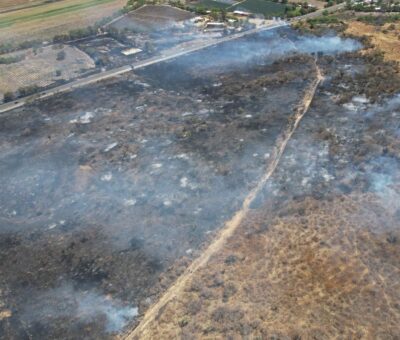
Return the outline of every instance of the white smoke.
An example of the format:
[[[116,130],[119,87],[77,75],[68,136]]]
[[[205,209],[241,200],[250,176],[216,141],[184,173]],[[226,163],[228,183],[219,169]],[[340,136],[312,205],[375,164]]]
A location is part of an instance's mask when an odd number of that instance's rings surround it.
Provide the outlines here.
[[[33,300],[27,302],[22,317],[26,323],[43,322],[47,322],[51,319],[56,319],[66,317],[73,317],[84,323],[89,323],[94,321],[98,318],[105,318],[106,322],[105,327],[106,332],[111,333],[118,332],[130,321],[138,315],[138,307],[125,306],[121,301],[102,294],[95,290],[87,291],[82,291],[74,289],[71,285],[66,284],[62,286],[42,293],[35,296]]]

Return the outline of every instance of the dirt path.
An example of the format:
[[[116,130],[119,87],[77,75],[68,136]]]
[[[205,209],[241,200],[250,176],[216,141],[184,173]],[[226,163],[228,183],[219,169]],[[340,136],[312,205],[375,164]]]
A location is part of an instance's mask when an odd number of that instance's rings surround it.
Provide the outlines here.
[[[273,153],[272,161],[267,168],[265,173],[260,180],[257,185],[247,196],[244,201],[240,210],[228,221],[215,239],[203,253],[196,259],[191,264],[186,270],[155,304],[148,309],[139,325],[134,329],[122,335],[118,338],[127,340],[132,339],[141,339],[146,338],[146,329],[159,313],[162,308],[182,291],[194,272],[206,265],[210,258],[214,255],[224,246],[226,242],[233,234],[247,215],[250,205],[275,171],[290,139],[298,126],[301,120],[309,108],[319,84],[324,79],[315,60],[315,66],[316,78],[306,90],[303,100],[296,109],[296,113],[289,119],[289,123],[286,129],[277,140],[276,147]]]

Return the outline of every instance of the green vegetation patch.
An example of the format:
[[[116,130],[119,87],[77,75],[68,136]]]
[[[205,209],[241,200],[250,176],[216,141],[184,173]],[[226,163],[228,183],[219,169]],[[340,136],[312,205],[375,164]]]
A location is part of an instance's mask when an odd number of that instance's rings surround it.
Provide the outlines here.
[[[322,16],[310,19],[307,20],[307,24],[308,23],[311,25],[330,24],[336,24],[340,23],[340,21],[336,16],[332,15],[325,15],[327,16]]]
[[[377,25],[381,26],[387,23],[392,23],[399,22],[400,20],[400,14],[395,14],[393,15],[378,15],[380,16],[372,15],[367,15],[358,17],[357,20],[368,24]]]
[[[44,12],[34,13],[29,15],[17,16],[13,15],[12,17],[0,19],[0,28],[3,28],[11,26],[16,23],[27,22],[35,20],[39,20],[58,15],[67,14],[65,13],[80,11],[91,7],[96,6],[107,3],[113,2],[115,0],[92,0],[79,4],[70,5],[49,10],[43,11]]]
[[[229,7],[229,11],[240,10],[247,11],[256,14],[262,14],[266,17],[277,16],[283,16],[285,12],[285,5],[283,4],[270,1],[262,0],[245,0],[245,1]]]
[[[25,55],[19,55],[17,56],[0,56],[0,64],[11,64],[16,63],[25,59]]]
[[[221,9],[226,9],[231,6],[230,4],[217,1],[213,0],[200,0],[194,4],[194,7],[197,8],[214,9],[212,8]]]

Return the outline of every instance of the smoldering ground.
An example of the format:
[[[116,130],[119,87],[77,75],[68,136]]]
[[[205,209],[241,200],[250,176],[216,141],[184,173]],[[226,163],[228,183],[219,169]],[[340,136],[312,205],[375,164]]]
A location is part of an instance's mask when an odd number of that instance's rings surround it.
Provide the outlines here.
[[[266,166],[270,152],[312,77],[313,57],[300,55],[298,51],[319,52],[332,37],[317,38],[315,45],[308,41],[313,37],[297,38],[294,32],[284,30],[275,35],[270,33],[228,44],[141,71],[140,76],[134,75],[83,89],[0,116],[1,133],[1,251],[5,298],[13,314],[10,323],[2,321],[1,331],[12,339],[18,331],[41,337],[58,338],[74,337],[82,332],[89,338],[104,338],[135,318],[132,308],[143,310],[153,301],[152,296],[168,285],[179,272],[171,272],[170,277],[160,277],[178,258],[194,256],[201,245],[239,206]],[[347,43],[333,39],[337,47],[329,46],[327,53],[357,48],[357,42]],[[50,311],[52,323],[41,313],[37,319],[28,317],[34,305]],[[116,327],[107,315],[122,312]],[[57,294],[61,297],[49,309],[46,301]],[[290,62],[280,59],[290,51],[297,52]],[[87,300],[99,308],[79,307]],[[72,305],[60,314],[63,304],[70,299]],[[76,319],[75,314],[78,310],[84,317]],[[64,288],[65,281],[74,288]]]
[[[75,316],[71,323],[85,323],[92,322],[97,319],[106,319],[100,321],[105,324],[105,328],[107,332],[114,332],[119,331],[125,326],[128,321],[137,316],[138,311],[136,307],[125,306],[119,301],[100,294],[94,290],[89,291],[78,291],[70,284],[64,282],[61,286],[54,289],[49,289],[42,293],[36,293],[31,299],[27,299],[21,318],[25,323],[30,324],[49,322],[53,319],[64,318],[69,322],[68,317],[72,315]]]
[[[197,73],[197,77],[188,77],[193,70],[194,73],[205,72],[206,81],[210,74],[216,74],[226,72],[244,72],[255,63],[262,64],[270,64],[284,56],[292,54],[315,54],[319,52],[326,54],[333,54],[356,51],[361,48],[361,44],[356,40],[348,38],[343,38],[332,35],[318,36],[301,35],[287,27],[268,30],[257,34],[221,44],[199,52],[185,56],[179,58],[179,62],[172,61],[167,63],[157,64],[143,70],[138,70],[139,74],[156,75],[154,80],[156,85],[163,87],[179,84],[187,86],[201,85],[201,78]],[[175,72],[156,71],[160,68],[176,68],[180,70]]]
[[[317,200],[330,200],[336,197],[351,195],[371,195],[373,203],[367,209],[378,210],[380,215],[384,212],[379,223],[371,227],[371,232],[381,234],[398,232],[399,198],[400,155],[397,141],[399,130],[398,120],[400,107],[398,95],[388,97],[379,103],[371,103],[364,93],[356,93],[349,103],[339,104],[330,91],[329,76],[325,81],[320,87],[314,100],[314,104],[304,118],[301,127],[294,135],[282,160],[282,164],[256,201],[253,207],[258,207],[265,199],[271,199],[279,205],[284,205],[291,201],[301,201],[307,197],[311,197]],[[357,210],[353,218],[357,219]],[[326,74],[330,72],[328,67]]]

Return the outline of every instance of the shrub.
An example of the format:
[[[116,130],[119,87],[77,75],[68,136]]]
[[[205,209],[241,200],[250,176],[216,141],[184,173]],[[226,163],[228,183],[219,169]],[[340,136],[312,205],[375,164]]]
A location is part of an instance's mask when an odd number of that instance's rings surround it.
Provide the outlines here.
[[[3,100],[5,103],[13,101],[15,98],[15,96],[13,92],[9,91],[5,93],[4,96]]]
[[[57,54],[57,61],[61,61],[65,59],[66,55],[65,51],[63,49],[61,52],[60,50]]]
[[[9,64],[16,63],[24,59],[25,57],[25,55],[20,55],[18,56],[10,56],[0,57],[0,64]]]
[[[25,86],[18,89],[18,92],[21,97],[30,95],[35,93],[39,91],[39,86],[35,85],[27,85],[29,86]]]
[[[178,325],[182,328],[186,326],[189,322],[189,318],[185,316],[178,321]]]

